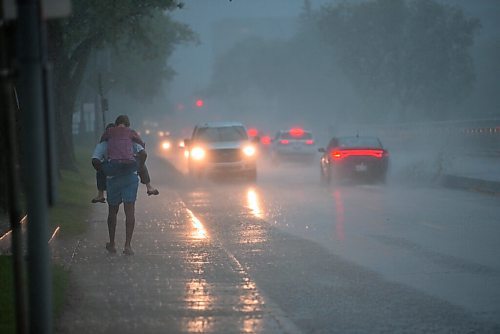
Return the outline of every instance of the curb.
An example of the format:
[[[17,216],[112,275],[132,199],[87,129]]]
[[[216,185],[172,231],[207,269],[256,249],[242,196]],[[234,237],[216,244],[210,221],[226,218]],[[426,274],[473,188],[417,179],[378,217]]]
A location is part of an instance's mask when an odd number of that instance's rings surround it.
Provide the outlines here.
[[[500,195],[500,181],[492,181],[479,179],[468,177],[446,174],[441,177],[440,184],[446,187],[458,189],[462,189],[490,194],[495,195]]]

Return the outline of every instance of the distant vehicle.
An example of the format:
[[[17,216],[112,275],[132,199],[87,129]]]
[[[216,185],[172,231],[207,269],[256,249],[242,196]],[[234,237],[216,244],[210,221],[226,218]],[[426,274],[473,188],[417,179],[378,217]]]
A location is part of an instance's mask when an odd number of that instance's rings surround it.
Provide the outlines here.
[[[320,162],[321,181],[328,183],[341,179],[350,178],[358,178],[375,181],[385,182],[387,172],[389,163],[389,155],[388,151],[384,149],[378,137],[354,136],[350,137],[335,137],[331,139],[326,149],[321,147],[317,150],[323,153]]]
[[[301,128],[293,128],[291,129],[278,131],[272,141],[271,148],[271,158],[273,162],[279,162],[284,160],[291,161],[305,161],[310,162],[314,161],[316,154],[316,148],[312,133]]]
[[[231,174],[243,176],[249,180],[255,181],[257,177],[257,166],[256,162],[257,154],[257,146],[249,139],[246,128],[243,124],[235,122],[218,122],[214,123],[205,123],[195,127],[191,138],[185,140],[185,155],[188,161],[188,167],[189,175],[199,177],[210,174]]]

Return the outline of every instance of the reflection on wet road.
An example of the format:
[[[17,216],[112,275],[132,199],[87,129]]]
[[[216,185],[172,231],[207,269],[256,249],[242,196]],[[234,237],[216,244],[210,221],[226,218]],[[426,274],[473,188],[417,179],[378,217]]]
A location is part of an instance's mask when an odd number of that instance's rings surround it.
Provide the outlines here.
[[[191,210],[187,209],[186,210],[190,218],[192,225],[194,229],[192,233],[193,238],[196,239],[204,239],[208,238],[207,232],[204,227],[200,220],[195,216]]]
[[[268,232],[259,221],[264,221],[266,225],[321,244],[328,251],[362,267],[380,274],[387,280],[408,286],[440,299],[490,321],[500,320],[500,259],[493,254],[500,254],[500,229],[497,218],[500,214],[497,198],[474,193],[436,188],[398,185],[344,184],[328,187],[320,185],[316,167],[279,166],[281,168],[261,170],[258,182],[250,185],[244,182],[206,181],[195,186],[195,191],[187,194],[187,205],[203,201],[205,206],[201,214],[214,220],[209,224],[214,230],[227,229],[220,220],[233,220],[244,221],[231,235],[229,231],[218,232],[238,242],[240,248],[251,244],[253,256],[265,252],[265,247],[273,247]]]
[[[139,196],[136,212],[137,221],[133,244],[136,254],[132,257],[105,254],[106,229],[106,207],[98,206],[88,234],[79,244],[71,271],[74,279],[73,299],[56,330],[61,333],[165,333],[381,333],[394,332],[491,333],[500,332],[500,299],[500,242],[498,198],[472,193],[433,188],[392,185],[343,185],[326,187],[319,184],[316,168],[282,166],[261,170],[258,182],[251,184],[241,181],[177,181],[183,177],[165,165],[166,161],[148,160],[152,171],[167,171],[163,174],[153,174],[162,195],[153,197]],[[123,239],[122,223],[116,236]]]
[[[263,218],[264,214],[262,210],[258,193],[252,188],[254,187],[250,187],[247,191],[247,204],[248,208],[250,208],[253,215],[257,218]]]

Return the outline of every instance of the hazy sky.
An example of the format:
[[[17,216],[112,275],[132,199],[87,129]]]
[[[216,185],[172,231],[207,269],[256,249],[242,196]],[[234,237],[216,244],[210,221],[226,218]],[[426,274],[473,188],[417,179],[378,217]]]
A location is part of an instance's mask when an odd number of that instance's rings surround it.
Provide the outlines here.
[[[176,20],[187,24],[199,35],[200,45],[178,46],[169,62],[178,74],[170,86],[169,92],[173,103],[177,99],[181,100],[206,86],[209,81],[214,61],[214,50],[212,44],[215,38],[212,28],[214,23],[228,18],[239,20],[256,18],[279,19],[293,19],[299,15],[304,5],[304,0],[184,0],[185,5],[183,9],[174,11],[171,16]],[[497,39],[500,28],[500,0],[437,0],[440,2],[459,6],[463,8],[467,16],[480,17],[483,27],[477,39]],[[324,4],[339,2],[341,0],[311,0],[312,5],[314,10]],[[277,37],[277,32],[273,31],[273,37]],[[292,31],[282,37],[289,37]],[[349,0],[353,2],[362,0]]]
[[[174,19],[188,24],[200,37],[200,45],[180,46],[169,61],[178,74],[171,86],[172,97],[189,94],[193,91],[204,87],[210,78],[213,62],[213,50],[210,44],[213,38],[211,28],[213,23],[228,18],[236,19],[253,18],[293,18],[299,16],[305,0],[184,0],[185,5],[183,9],[175,11],[172,15]],[[312,0],[314,9],[324,3],[333,2],[326,0]]]

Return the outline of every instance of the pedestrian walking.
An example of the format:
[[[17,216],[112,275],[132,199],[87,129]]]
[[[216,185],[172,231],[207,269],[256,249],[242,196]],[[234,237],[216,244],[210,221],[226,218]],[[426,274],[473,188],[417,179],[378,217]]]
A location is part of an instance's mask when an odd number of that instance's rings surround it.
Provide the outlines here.
[[[110,156],[108,147],[110,143],[106,140],[99,143],[96,147],[92,159],[92,164],[97,172],[103,172],[106,177],[106,185],[108,208],[108,216],[107,220],[109,237],[109,241],[106,245],[107,252],[116,253],[115,236],[119,206],[123,203],[125,215],[126,235],[123,253],[126,255],[132,255],[134,254],[131,244],[133,233],[135,226],[135,202],[137,197],[137,193],[139,180],[137,172],[138,164],[129,157],[138,156],[143,156],[144,158],[138,159],[140,164],[145,162],[145,154],[144,147],[135,142],[134,144],[125,143],[124,145],[130,149],[130,154],[122,150],[117,154],[122,154],[125,159],[119,159],[124,161],[119,161],[113,164],[109,163],[106,159]],[[115,127],[128,127],[130,124],[127,116],[121,115],[115,123]],[[121,148],[114,147],[115,151],[111,156],[115,156]]]

